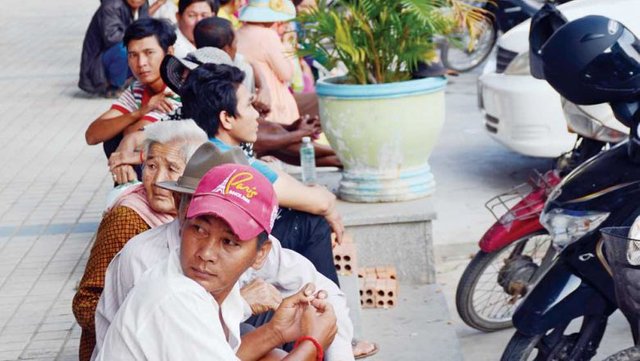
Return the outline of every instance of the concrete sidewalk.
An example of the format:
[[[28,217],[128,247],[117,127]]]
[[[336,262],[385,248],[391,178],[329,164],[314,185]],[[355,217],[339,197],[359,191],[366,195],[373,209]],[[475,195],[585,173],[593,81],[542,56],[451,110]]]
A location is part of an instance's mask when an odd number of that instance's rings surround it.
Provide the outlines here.
[[[0,314],[0,360],[31,359],[76,360],[79,331],[70,309],[75,286],[82,274],[91,237],[101,217],[104,193],[108,186],[106,165],[100,147],[86,147],[83,134],[88,123],[108,107],[109,100],[82,98],[76,86],[82,37],[97,2],[58,1],[22,1],[6,6],[0,14],[0,82],[3,92],[0,102],[0,168]]]

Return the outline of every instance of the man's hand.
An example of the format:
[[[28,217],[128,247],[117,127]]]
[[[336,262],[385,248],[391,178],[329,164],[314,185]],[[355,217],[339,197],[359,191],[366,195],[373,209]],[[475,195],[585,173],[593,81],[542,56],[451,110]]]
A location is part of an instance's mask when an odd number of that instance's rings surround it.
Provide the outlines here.
[[[308,283],[297,293],[284,299],[276,311],[271,321],[267,324],[275,334],[277,334],[281,344],[293,341],[302,336],[301,321],[305,310],[316,297],[314,296],[315,288],[315,284]]]
[[[276,310],[282,301],[282,297],[279,291],[272,285],[267,283],[262,278],[256,278],[251,282],[240,290],[242,296],[250,306],[253,314],[254,315],[266,312],[270,310]]]
[[[335,238],[332,238],[332,247],[334,247],[338,244],[342,244],[343,237],[345,229],[342,219],[339,213],[333,208],[329,213],[325,215],[325,218],[329,224],[332,230],[335,235]]]
[[[111,173],[118,167],[122,165],[126,165],[141,164],[140,159],[140,152],[126,151],[114,151],[109,158],[108,163]]]
[[[323,193],[327,194],[330,199],[329,203],[326,209],[323,214],[322,214],[328,223],[332,230],[336,237],[332,237],[332,247],[334,247],[338,244],[342,244],[343,237],[345,229],[341,216],[336,208],[336,197],[331,193],[324,187],[320,185],[313,185],[309,187],[318,187],[324,191]]]
[[[319,136],[322,130],[320,121],[318,117],[312,117],[307,114],[298,119],[288,126],[286,128],[287,130],[292,131],[301,131],[303,134],[303,136],[309,136],[315,139]]]
[[[256,88],[255,98],[252,105],[259,113],[262,118],[266,117],[270,111],[271,97],[269,89],[266,86],[261,88]]]
[[[132,166],[128,165],[119,165],[112,170],[112,176],[114,181],[118,184],[122,184],[137,180],[137,175],[135,171]]]
[[[164,113],[169,113],[173,111],[173,105],[170,99],[166,95],[166,94],[162,92],[157,94],[156,94],[150,98],[148,102],[145,106],[141,108],[142,113],[146,114],[153,111],[158,111]]]
[[[333,341],[337,332],[337,320],[333,308],[326,299],[317,298],[311,301],[311,305],[305,309],[301,322],[301,328],[302,334],[310,336],[317,340],[323,347],[325,350]]]

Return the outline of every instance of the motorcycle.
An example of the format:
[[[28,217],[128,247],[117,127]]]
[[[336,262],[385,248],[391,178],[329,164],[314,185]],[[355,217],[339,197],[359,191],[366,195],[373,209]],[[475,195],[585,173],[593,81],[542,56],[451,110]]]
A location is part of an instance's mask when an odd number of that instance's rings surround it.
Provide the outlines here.
[[[539,277],[546,270],[555,254],[554,248],[550,246],[550,237],[539,221],[539,216],[549,193],[562,177],[612,144],[618,143],[625,139],[630,130],[627,126],[616,119],[609,105],[605,104],[591,105],[577,105],[563,98],[561,102],[568,128],[579,135],[575,148],[565,156],[561,156],[556,163],[556,172],[547,172],[541,181],[533,182],[532,191],[505,213],[485,234],[480,241],[480,250],[465,270],[459,282],[456,294],[456,304],[458,312],[464,322],[470,326],[483,331],[493,331],[512,326],[511,317],[518,303],[526,294]],[[540,47],[551,34],[567,22],[566,18],[552,5],[546,5],[532,18],[532,24],[537,30],[530,33],[530,43],[533,48]],[[514,191],[496,197],[498,201],[493,203],[504,205],[503,198],[514,199]],[[532,71],[535,75],[540,69],[532,64]]]
[[[590,159],[568,174],[549,195],[540,217],[540,222],[553,238],[552,245],[559,253],[516,310],[512,318],[516,331],[506,347],[501,359],[505,361],[526,360],[589,360],[595,355],[606,328],[608,318],[618,307],[626,305],[616,299],[617,280],[605,255],[605,246],[599,230],[608,227],[629,226],[640,215],[640,138],[637,131],[640,120],[640,78],[635,77],[636,71],[640,71],[640,63],[636,60],[640,55],[640,40],[621,23],[603,16],[586,16],[564,24],[551,34],[536,33],[547,38],[537,50],[530,41],[532,74],[547,81],[553,88],[570,101],[580,104],[609,103],[616,118],[631,128],[629,139]],[[623,77],[613,78],[614,74],[621,74],[619,69],[625,69]],[[574,55],[570,57],[557,56],[565,53]],[[576,332],[570,325],[579,326]],[[531,34],[536,34],[532,26]]]
[[[628,128],[616,120],[609,105],[578,106],[562,98],[562,106],[568,127],[578,135],[578,140],[573,150],[557,160],[555,169],[542,174],[534,172],[527,183],[518,186],[489,200],[485,206],[496,219],[495,223],[488,229],[479,241],[479,250],[466,268],[458,284],[456,294],[456,308],[462,320],[468,325],[476,329],[487,332],[512,327],[511,317],[520,300],[526,295],[530,287],[548,266],[555,253],[549,234],[539,222],[539,218],[548,195],[564,176],[583,162],[607,148],[611,144],[619,143],[627,137]]]
[[[640,213],[637,205],[640,200],[640,157],[631,156],[640,150],[634,140],[621,143],[587,161],[565,177],[549,196],[539,220],[553,237],[553,247],[561,251],[513,314],[512,321],[517,330],[504,351],[502,360],[526,360],[536,351],[535,360],[588,360],[594,355],[604,332],[608,316],[617,309],[613,284],[603,252],[603,243],[598,231],[602,227],[630,225]],[[582,316],[582,323],[578,333],[565,334],[571,321]]]

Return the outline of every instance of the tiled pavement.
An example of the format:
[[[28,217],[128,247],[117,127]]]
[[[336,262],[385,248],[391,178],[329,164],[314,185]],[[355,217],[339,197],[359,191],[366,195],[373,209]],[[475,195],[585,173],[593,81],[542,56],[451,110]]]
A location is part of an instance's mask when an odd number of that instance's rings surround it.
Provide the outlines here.
[[[108,107],[109,100],[87,98],[76,87],[82,37],[98,1],[44,0],[29,0],[3,4],[0,14],[0,149],[0,360],[28,359],[33,360],[76,360],[79,332],[70,308],[75,286],[82,274],[92,236],[100,219],[104,196],[109,184],[105,160],[100,148],[86,146],[83,133],[88,123]]]

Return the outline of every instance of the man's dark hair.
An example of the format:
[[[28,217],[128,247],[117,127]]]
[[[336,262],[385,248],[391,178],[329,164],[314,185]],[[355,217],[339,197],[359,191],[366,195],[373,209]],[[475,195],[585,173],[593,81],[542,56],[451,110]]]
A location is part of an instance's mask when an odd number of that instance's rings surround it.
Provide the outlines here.
[[[223,6],[227,4],[233,0],[221,0],[219,1],[221,6]]]
[[[178,7],[178,13],[182,15],[186,9],[188,7],[192,4],[194,3],[201,2],[205,2],[209,5],[211,9],[213,14],[217,15],[218,12],[220,7],[220,3],[219,0],[179,0]]]
[[[224,110],[231,116],[237,116],[237,99],[236,92],[239,85],[243,82],[245,75],[241,70],[233,66],[223,64],[219,65],[208,63],[200,66],[190,72],[181,91],[182,113],[184,117],[193,119],[207,134],[211,138],[215,137],[220,123],[219,115]]]
[[[155,36],[159,44],[165,53],[169,50],[167,49],[174,44],[177,38],[174,25],[165,19],[143,18],[131,23],[126,29],[123,40],[124,45],[128,48],[129,43],[133,40],[139,40],[151,36]]]
[[[197,23],[194,29],[194,37],[196,48],[211,47],[222,49],[226,46],[230,46],[233,42],[235,37],[232,23],[225,19],[217,17],[212,17],[210,18],[205,18]]]
[[[257,245],[257,249],[260,250],[260,249],[266,242],[268,240],[268,236],[267,232],[263,232],[258,235]]]

